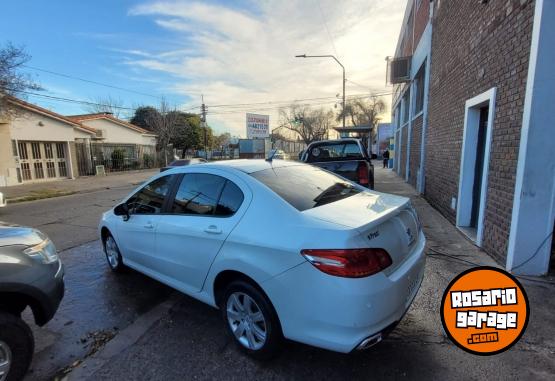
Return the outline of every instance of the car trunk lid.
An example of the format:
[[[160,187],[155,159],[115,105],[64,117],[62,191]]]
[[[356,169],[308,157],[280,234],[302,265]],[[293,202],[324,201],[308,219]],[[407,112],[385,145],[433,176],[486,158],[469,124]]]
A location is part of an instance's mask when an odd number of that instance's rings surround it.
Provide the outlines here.
[[[360,247],[383,248],[390,254],[393,262],[392,266],[386,270],[386,274],[393,271],[405,261],[413,250],[419,239],[420,224],[408,198],[375,192],[365,192],[331,203],[307,210],[302,213],[307,216],[334,223],[350,228],[350,233],[357,236]]]

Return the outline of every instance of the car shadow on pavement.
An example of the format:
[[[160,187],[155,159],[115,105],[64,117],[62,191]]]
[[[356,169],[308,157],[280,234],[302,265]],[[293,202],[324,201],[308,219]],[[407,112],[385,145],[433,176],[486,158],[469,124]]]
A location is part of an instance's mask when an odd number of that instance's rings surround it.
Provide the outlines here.
[[[432,378],[436,360],[431,348],[415,340],[405,342],[402,336],[392,335],[376,346],[368,350],[347,355],[319,349],[288,341],[280,355],[269,361],[257,361],[243,354],[228,335],[219,311],[212,308],[187,296],[183,296],[167,316],[161,320],[133,346],[106,363],[91,379],[142,378],[156,380],[207,379],[344,379],[395,378],[406,376]],[[422,362],[426,362],[426,368],[421,367]]]

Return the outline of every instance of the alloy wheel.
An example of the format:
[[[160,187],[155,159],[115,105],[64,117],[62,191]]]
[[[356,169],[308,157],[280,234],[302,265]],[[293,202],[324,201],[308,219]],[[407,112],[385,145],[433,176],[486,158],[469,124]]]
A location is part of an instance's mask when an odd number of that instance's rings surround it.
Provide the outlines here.
[[[10,349],[8,345],[4,342],[0,340],[0,381],[4,381],[7,379],[10,368],[12,361],[12,354]]]
[[[119,254],[116,243],[113,237],[109,236],[106,241],[105,246],[106,255],[109,263],[112,268],[116,268],[118,266],[119,262]]]
[[[258,350],[263,347],[266,341],[267,333],[267,325],[263,313],[255,301],[248,294],[241,292],[234,292],[229,297],[226,304],[227,320],[232,332],[241,345],[251,350]]]

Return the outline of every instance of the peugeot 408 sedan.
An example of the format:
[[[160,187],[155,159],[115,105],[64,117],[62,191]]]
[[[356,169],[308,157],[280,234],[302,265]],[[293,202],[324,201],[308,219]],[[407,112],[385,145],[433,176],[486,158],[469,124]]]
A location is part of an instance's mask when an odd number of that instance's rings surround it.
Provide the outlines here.
[[[279,160],[235,160],[169,169],[153,177],[102,217],[99,228],[109,266],[115,271],[130,267],[195,298],[220,309],[226,326],[238,345],[252,356],[267,357],[275,353],[284,338],[339,352],[349,352],[376,344],[399,322],[413,301],[423,278],[425,259],[424,251],[425,239],[417,216],[409,199],[372,191],[323,169],[306,164]]]

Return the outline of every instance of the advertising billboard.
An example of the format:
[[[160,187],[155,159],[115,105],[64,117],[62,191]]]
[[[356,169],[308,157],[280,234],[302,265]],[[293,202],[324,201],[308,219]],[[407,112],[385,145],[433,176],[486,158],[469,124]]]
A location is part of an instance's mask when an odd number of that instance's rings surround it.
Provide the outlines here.
[[[247,139],[260,138],[265,138],[269,137],[269,115],[265,115],[253,114],[247,113],[246,115]]]

